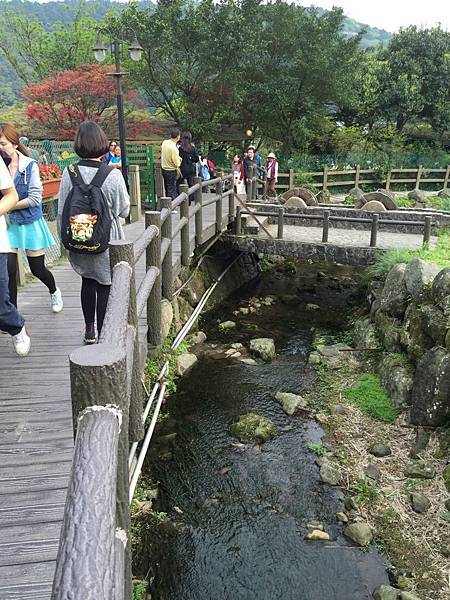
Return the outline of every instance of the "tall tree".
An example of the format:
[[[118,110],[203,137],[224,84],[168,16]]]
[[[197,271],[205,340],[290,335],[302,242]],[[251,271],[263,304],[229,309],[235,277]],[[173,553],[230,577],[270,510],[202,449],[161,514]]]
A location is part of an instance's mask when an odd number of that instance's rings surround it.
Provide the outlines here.
[[[260,42],[255,49],[255,59],[248,74],[246,90],[246,104],[254,107],[260,129],[273,139],[282,141],[284,149],[287,153],[293,148],[304,149],[310,140],[323,128],[325,121],[324,117],[335,113],[337,105],[350,83],[350,66],[358,53],[359,35],[346,39],[342,36],[343,14],[341,9],[322,12],[312,8],[304,8],[278,0],[265,6],[260,14],[261,24]]]
[[[163,109],[166,114],[181,126],[191,129],[197,137],[206,138],[216,135],[222,125],[239,122],[239,96],[236,91],[244,72],[246,52],[252,53],[257,33],[250,22],[261,0],[221,0],[217,2],[205,0],[195,3],[185,0],[161,0],[155,9],[131,4],[123,13],[111,19],[110,26],[119,33],[127,35],[131,42],[135,34],[144,49],[144,58],[139,64],[128,63],[134,83],[146,93],[151,105]]]
[[[428,29],[421,29],[413,26],[401,30],[393,36],[386,50],[379,53],[387,62],[388,68],[381,82],[381,108],[386,119],[394,121],[398,130],[402,131],[406,124],[422,119],[430,123],[433,128],[441,131],[450,128],[450,34],[439,27]]]
[[[55,72],[74,68],[81,64],[87,63],[92,60],[92,51],[95,41],[97,23],[90,15],[93,6],[81,0],[75,8],[62,7],[62,11],[73,11],[68,25],[58,21],[46,29],[37,17],[10,9],[3,10],[0,19],[0,52],[13,68],[21,80],[25,83],[29,83],[41,80]]]

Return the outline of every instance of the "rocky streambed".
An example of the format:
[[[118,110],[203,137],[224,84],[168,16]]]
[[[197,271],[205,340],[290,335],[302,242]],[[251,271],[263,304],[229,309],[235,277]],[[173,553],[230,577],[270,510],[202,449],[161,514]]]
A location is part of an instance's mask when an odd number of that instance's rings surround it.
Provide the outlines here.
[[[280,268],[272,270],[206,317],[200,326],[206,335],[194,334],[190,351],[198,360],[187,360],[177,391],[167,402],[145,469],[158,489],[156,500],[144,496],[137,510],[143,514],[150,503],[152,519],[141,522],[141,549],[133,571],[150,580],[151,597],[160,600],[198,599],[263,600],[276,598],[318,600],[361,600],[373,598],[375,590],[379,598],[415,598],[408,590],[391,592],[387,571],[388,562],[373,545],[374,530],[364,512],[343,497],[346,476],[321,425],[328,427],[330,419],[347,418],[352,412],[337,402],[327,408],[315,399],[314,390],[324,385],[319,373],[325,360],[338,383],[339,368],[352,369],[346,336],[352,311],[363,300],[358,273],[343,268],[332,271],[284,263]],[[320,356],[315,365],[309,358],[313,349]]]

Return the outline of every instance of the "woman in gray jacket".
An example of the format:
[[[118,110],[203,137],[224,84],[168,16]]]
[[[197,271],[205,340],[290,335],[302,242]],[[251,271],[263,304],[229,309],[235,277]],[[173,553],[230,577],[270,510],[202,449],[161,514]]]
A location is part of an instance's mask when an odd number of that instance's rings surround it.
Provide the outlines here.
[[[81,296],[81,303],[85,324],[84,343],[89,344],[95,343],[97,339],[95,324],[95,315],[97,319],[97,333],[100,335],[108,301],[111,283],[111,276],[109,254],[109,249],[101,253],[92,255],[69,252],[69,258],[72,268],[82,277]],[[90,184],[102,163],[102,158],[108,151],[109,146],[107,137],[103,131],[95,122],[85,121],[79,127],[75,140],[75,151],[82,160],[78,164],[78,168],[85,183]],[[129,197],[121,171],[111,167],[111,171],[105,180],[101,188],[110,209],[112,218],[110,240],[119,240],[124,238],[124,233],[118,217],[124,218],[128,216],[130,207]],[[67,167],[64,171],[61,183],[58,206],[58,227],[61,231],[61,218],[66,201],[72,188],[71,179]]]

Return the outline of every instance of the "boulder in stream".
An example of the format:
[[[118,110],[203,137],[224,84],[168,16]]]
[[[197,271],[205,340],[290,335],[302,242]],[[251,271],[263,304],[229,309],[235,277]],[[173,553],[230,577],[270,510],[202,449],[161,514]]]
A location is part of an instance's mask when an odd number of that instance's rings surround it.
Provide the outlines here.
[[[250,341],[250,350],[253,354],[267,362],[269,362],[274,359],[276,355],[275,348],[275,344],[273,339],[269,338],[255,338]]]
[[[235,328],[236,327],[236,323],[233,321],[228,320],[228,321],[221,322],[218,327],[220,331],[228,331]]]
[[[265,417],[251,412],[239,417],[238,421],[232,424],[229,429],[230,434],[240,439],[241,442],[263,443],[275,436],[276,430],[272,421]]]
[[[178,356],[176,360],[176,369],[177,375],[182,376],[198,361],[197,356],[191,353],[183,353]]]
[[[371,542],[373,538],[373,533],[371,527],[367,523],[361,522],[357,522],[349,525],[345,528],[344,533],[347,537],[353,541],[358,545],[362,547],[368,546]]]
[[[391,586],[387,585],[382,585],[374,590],[373,597],[376,600],[397,600],[400,596],[400,590]]]
[[[280,391],[275,394],[275,398],[282,406],[284,412],[290,416],[307,407],[307,401],[299,395],[287,392],[282,392]]]

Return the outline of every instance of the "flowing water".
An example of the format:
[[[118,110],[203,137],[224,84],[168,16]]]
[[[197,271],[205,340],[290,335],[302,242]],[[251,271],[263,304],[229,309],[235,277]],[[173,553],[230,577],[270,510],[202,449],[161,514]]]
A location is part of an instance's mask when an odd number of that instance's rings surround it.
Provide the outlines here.
[[[306,365],[313,338],[313,329],[334,333],[344,325],[348,311],[359,298],[351,278],[330,279],[311,270],[289,277],[276,273],[264,274],[260,281],[239,292],[239,297],[210,316],[203,326],[208,334],[208,343],[241,342],[245,344],[253,337],[271,337],[275,339],[278,357],[270,364],[247,365],[236,361],[203,356],[189,374],[178,381],[178,391],[165,406],[177,431],[175,443],[151,464],[152,475],[160,482],[162,508],[176,525],[169,539],[160,542],[157,556],[149,567],[154,576],[151,597],[160,600],[370,600],[374,588],[387,580],[383,560],[373,550],[366,552],[354,547],[343,537],[341,525],[337,523],[336,512],[344,510],[340,490],[321,483],[315,456],[307,447],[309,442],[319,443],[324,433],[314,421],[304,416],[287,417],[273,397],[277,390],[299,393],[314,381],[315,373]],[[230,424],[249,410],[270,418],[277,428],[276,437],[262,445],[242,445],[227,432]],[[263,306],[258,312],[247,317],[234,317],[232,310],[249,296],[293,293],[298,294],[298,303]],[[331,542],[306,541],[307,523],[320,520],[331,535]],[[231,333],[218,334],[217,320],[234,319],[239,327]],[[321,310],[306,310],[306,303],[317,303]]]

